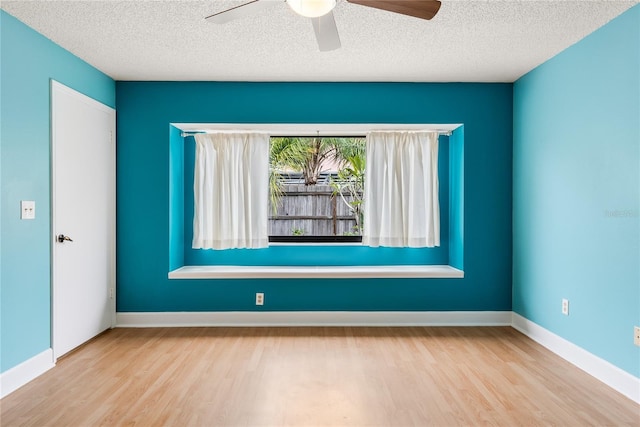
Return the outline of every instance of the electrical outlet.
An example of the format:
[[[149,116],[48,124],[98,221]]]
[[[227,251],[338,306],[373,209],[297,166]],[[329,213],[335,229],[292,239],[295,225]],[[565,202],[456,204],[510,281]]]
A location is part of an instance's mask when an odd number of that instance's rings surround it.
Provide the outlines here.
[[[260,306],[264,305],[264,293],[256,293],[256,305]]]
[[[636,326],[634,326],[634,343],[636,346],[640,346],[640,327]]]
[[[569,300],[567,299],[562,299],[562,314],[568,316],[569,314]]]

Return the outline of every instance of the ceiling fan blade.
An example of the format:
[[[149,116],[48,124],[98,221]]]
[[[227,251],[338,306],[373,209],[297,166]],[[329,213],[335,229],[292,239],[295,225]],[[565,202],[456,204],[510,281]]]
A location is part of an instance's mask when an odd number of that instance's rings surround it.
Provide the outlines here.
[[[265,9],[276,4],[284,2],[286,0],[254,0],[247,3],[211,15],[204,18],[209,22],[217,24],[223,24],[237,19],[256,14]]]
[[[436,15],[440,8],[441,2],[437,0],[347,0],[348,2],[405,15],[411,16],[423,19],[430,20]]]
[[[320,17],[311,19],[320,51],[328,51],[335,50],[341,47],[341,44],[333,12],[330,12]]]

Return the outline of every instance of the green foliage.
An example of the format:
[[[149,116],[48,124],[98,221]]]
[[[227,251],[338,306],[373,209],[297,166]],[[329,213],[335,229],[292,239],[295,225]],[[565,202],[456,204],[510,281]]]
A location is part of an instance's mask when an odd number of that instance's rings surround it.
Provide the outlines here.
[[[363,225],[363,210],[362,212],[365,169],[365,159],[364,152],[357,153],[346,159],[346,165],[339,170],[337,179],[331,181],[331,185],[334,190],[334,195],[339,195],[342,201],[355,214],[356,225],[353,229],[357,236],[361,234]],[[347,200],[345,195],[349,195],[351,200]]]
[[[341,165],[350,157],[364,152],[364,140],[360,138],[327,138],[323,137],[305,138],[298,137],[294,138],[278,137],[280,138],[271,138],[270,157],[270,163],[272,168],[279,171],[290,170],[303,173],[305,185],[316,185],[323,165],[327,161],[334,161]]]
[[[347,231],[343,233],[343,236],[358,236],[362,234],[361,232],[361,228],[357,225],[353,227],[351,231]]]
[[[293,228],[292,231],[292,235],[295,236],[301,236],[305,234],[305,233],[304,229],[298,228]]]
[[[365,142],[364,138],[345,138],[303,137],[276,137],[271,139],[270,148],[270,173],[269,184],[272,209],[276,211],[282,195],[282,184],[279,178],[281,173],[289,171],[301,172],[303,176],[305,185],[315,185],[318,181],[324,162],[333,161],[341,168],[349,163],[348,159],[357,156],[364,156]]]

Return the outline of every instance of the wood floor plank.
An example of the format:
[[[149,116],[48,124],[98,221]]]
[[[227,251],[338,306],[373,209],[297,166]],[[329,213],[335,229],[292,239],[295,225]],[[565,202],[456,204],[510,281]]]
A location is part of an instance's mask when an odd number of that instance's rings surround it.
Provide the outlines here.
[[[640,405],[636,404],[509,327],[463,328],[456,327],[358,328],[176,328],[114,329],[100,336],[60,360],[56,367],[0,401],[0,425],[7,426],[454,426],[523,426],[546,425],[573,426],[640,426]]]

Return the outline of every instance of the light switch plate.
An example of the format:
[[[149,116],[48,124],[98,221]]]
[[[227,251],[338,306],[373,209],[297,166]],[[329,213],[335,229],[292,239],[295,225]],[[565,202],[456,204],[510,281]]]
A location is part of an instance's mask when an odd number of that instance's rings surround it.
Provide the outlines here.
[[[22,202],[21,200],[21,219],[35,219],[35,201],[27,201],[23,200]]]

